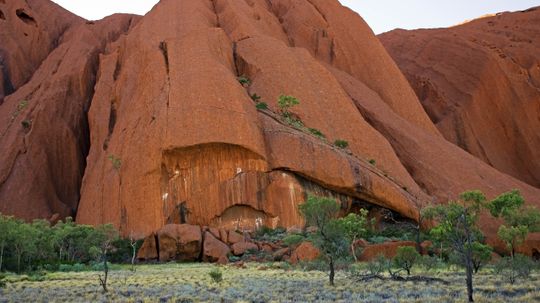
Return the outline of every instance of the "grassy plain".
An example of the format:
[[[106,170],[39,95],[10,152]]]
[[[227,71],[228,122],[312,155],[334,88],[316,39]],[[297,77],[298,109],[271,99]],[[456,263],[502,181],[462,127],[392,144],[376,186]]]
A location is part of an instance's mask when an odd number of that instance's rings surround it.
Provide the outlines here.
[[[403,282],[374,280],[367,282],[358,282],[350,278],[343,272],[339,272],[336,278],[336,287],[329,287],[326,273],[318,271],[305,271],[289,268],[285,263],[263,264],[247,264],[245,268],[239,268],[231,265],[219,267],[223,274],[223,282],[215,283],[208,273],[217,266],[209,264],[171,264],[141,265],[136,267],[136,272],[129,271],[129,267],[120,266],[110,273],[110,291],[106,294],[102,293],[98,280],[98,272],[58,272],[48,273],[37,281],[25,275],[10,275],[4,280],[8,283],[4,288],[0,288],[0,302],[465,302],[464,275],[458,271],[444,270],[434,271],[427,274],[420,271],[413,272],[414,275],[428,275],[450,281],[449,285],[433,282]],[[499,276],[493,274],[489,268],[475,276],[475,302],[540,302],[540,275],[534,274],[529,280],[510,285]]]

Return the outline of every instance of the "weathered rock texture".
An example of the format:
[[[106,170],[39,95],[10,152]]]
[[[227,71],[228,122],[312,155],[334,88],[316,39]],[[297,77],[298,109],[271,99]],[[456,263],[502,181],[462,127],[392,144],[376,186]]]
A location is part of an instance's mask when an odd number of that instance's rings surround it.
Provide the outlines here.
[[[110,17],[90,25],[50,2],[51,1],[0,1],[0,7],[6,19],[0,19],[2,72],[3,83],[9,83],[0,92],[8,95],[0,106],[0,212],[15,215],[26,219],[48,218],[57,212],[62,217],[75,215],[80,197],[80,188],[86,164],[86,157],[89,146],[88,126],[86,112],[89,108],[94,89],[95,77],[99,60],[99,53],[104,51],[107,44],[129,28],[133,16],[119,15]]]
[[[505,13],[472,21],[462,25],[446,29],[405,31],[397,30],[383,34],[380,38],[407,77],[427,112],[444,137],[499,170],[539,188],[540,185],[540,8],[534,8],[523,12]]]
[[[175,247],[184,239],[176,230],[159,233],[162,227],[169,224],[187,224],[211,227],[202,231],[201,259],[224,263],[231,248],[225,243],[242,243],[225,230],[249,230],[261,225],[290,227],[304,224],[296,208],[310,193],[335,197],[341,204],[343,214],[364,207],[376,212],[379,208],[389,209],[404,218],[416,219],[419,207],[432,200],[442,203],[471,188],[483,189],[490,197],[513,188],[519,188],[530,202],[539,203],[540,191],[496,170],[444,139],[431,121],[405,78],[379,41],[360,17],[334,0],[209,0],[191,1],[163,0],[141,19],[130,16],[116,16],[90,24],[75,19],[58,41],[28,82],[7,96],[0,108],[0,187],[1,211],[28,218],[75,214],[78,222],[96,224],[113,222],[125,235],[148,237],[144,247],[148,258],[158,257],[160,241],[166,241],[167,260],[186,255],[195,256],[196,250],[186,254]],[[282,121],[276,101],[281,94],[296,96],[301,102],[291,111],[304,122],[305,129],[296,128]],[[256,93],[269,109],[258,111],[252,98]],[[349,141],[349,147],[342,150],[331,143],[338,139]],[[493,236],[497,225],[485,220],[486,230]],[[327,138],[313,136],[307,128],[319,129]],[[238,76],[250,78],[250,84],[239,84]],[[45,8],[51,2],[34,0]],[[237,254],[247,246],[236,245]]]

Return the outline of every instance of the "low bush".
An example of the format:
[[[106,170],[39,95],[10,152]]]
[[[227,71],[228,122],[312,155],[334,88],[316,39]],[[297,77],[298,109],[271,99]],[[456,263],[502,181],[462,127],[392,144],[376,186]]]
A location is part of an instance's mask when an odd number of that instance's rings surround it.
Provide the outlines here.
[[[411,269],[417,264],[421,257],[420,255],[414,247],[406,246],[398,247],[396,255],[393,260],[395,266],[406,271],[408,276],[410,275]]]
[[[218,283],[222,282],[223,278],[223,275],[220,269],[219,268],[215,268],[209,272],[209,275],[214,282],[217,283]]]
[[[495,266],[495,272],[510,283],[513,284],[520,278],[525,280],[529,279],[532,271],[535,267],[535,263],[532,259],[527,256],[519,254],[516,254],[512,257],[505,257],[501,259]]]
[[[238,82],[243,86],[245,85],[249,85],[251,84],[251,80],[246,76],[242,75],[242,76],[237,77]]]
[[[310,128],[308,129],[310,133],[322,139],[324,139],[327,137],[319,130],[314,128]]]
[[[263,102],[259,102],[256,104],[256,108],[260,110],[267,110],[268,108],[268,107],[267,103]]]
[[[348,147],[349,145],[348,141],[340,139],[336,140],[335,139],[334,145],[340,148],[344,149]]]
[[[289,234],[291,235],[287,235],[283,240],[283,242],[286,246],[290,246],[289,247],[298,245],[305,240],[305,237],[303,235],[295,234]]]

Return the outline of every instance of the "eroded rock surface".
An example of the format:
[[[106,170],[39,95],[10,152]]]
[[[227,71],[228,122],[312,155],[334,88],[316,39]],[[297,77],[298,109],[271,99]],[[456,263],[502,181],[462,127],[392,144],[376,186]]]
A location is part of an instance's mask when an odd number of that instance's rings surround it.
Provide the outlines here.
[[[540,204],[540,190],[500,172],[447,141],[431,121],[401,71],[363,20],[336,0],[212,0],[190,1],[162,0],[143,18],[119,15],[95,22],[86,22],[63,11],[59,14],[48,0],[0,2],[7,23],[13,20],[11,4],[29,3],[25,10],[38,24],[35,35],[49,35],[35,46],[37,56],[11,51],[10,73],[2,72],[3,94],[8,94],[0,108],[0,211],[29,219],[76,215],[77,222],[89,224],[113,223],[124,234],[146,239],[142,258],[176,259],[184,255],[195,259],[196,249],[179,253],[177,247],[184,237],[174,228],[159,232],[165,226],[205,225],[201,231],[202,251],[198,257],[212,262],[227,262],[228,244],[237,240],[225,230],[251,231],[261,226],[303,227],[303,221],[296,208],[311,194],[334,197],[340,204],[343,215],[361,208],[390,210],[404,220],[416,219],[420,207],[430,202],[443,203],[468,189],[482,189],[490,198],[510,189],[519,188],[530,202]],[[301,102],[290,110],[303,124],[284,121],[276,101],[280,95],[292,95]],[[50,26],[41,29],[40,13],[60,16]],[[497,225],[491,220],[481,221],[491,240],[495,238]],[[16,44],[22,45],[16,29],[2,28]],[[335,140],[346,140],[348,148],[335,147]],[[267,103],[268,109],[257,109],[255,100]],[[31,20],[22,15],[25,28]],[[20,57],[29,58],[27,68]],[[11,68],[20,64],[20,71]]]
[[[398,30],[383,34],[380,38],[407,77],[429,115],[445,138],[466,150],[490,165],[533,186],[540,187],[540,92],[540,8],[534,8],[523,12],[505,13],[472,21],[459,26],[443,29],[408,31]]]

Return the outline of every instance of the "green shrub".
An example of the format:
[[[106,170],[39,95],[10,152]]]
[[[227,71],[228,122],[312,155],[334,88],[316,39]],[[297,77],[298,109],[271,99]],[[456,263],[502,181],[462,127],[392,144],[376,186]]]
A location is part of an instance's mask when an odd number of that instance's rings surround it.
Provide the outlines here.
[[[215,283],[219,283],[222,282],[223,278],[222,273],[219,268],[215,268],[209,272],[209,275],[211,278]]]
[[[23,128],[27,130],[31,128],[32,122],[31,120],[26,119],[22,121],[21,120],[21,124]]]
[[[292,247],[290,246],[295,246],[299,244],[305,240],[305,237],[301,235],[297,234],[290,234],[283,239],[283,243],[287,246]]]
[[[340,139],[336,139],[338,140],[335,140],[334,145],[340,148],[344,149],[348,147],[349,145],[348,141]]]
[[[308,129],[310,133],[322,139],[326,138],[326,136],[319,130],[314,128],[310,128]]]
[[[261,98],[261,96],[260,96],[255,93],[251,95],[250,96],[253,101],[258,102]]]
[[[109,161],[110,160],[113,167],[113,168],[117,170],[121,168],[122,162],[120,158],[112,154],[108,156]]]
[[[4,288],[6,285],[6,280],[5,282],[6,275],[2,273],[0,273],[0,288]]]
[[[437,256],[423,255],[419,263],[428,271],[441,267],[444,265],[441,259]]]
[[[292,96],[282,95],[280,95],[278,99],[278,105],[281,110],[283,115],[286,116],[290,115],[289,109],[299,104],[300,104],[299,100],[296,98]]]
[[[413,266],[418,262],[421,257],[415,248],[410,246],[398,247],[396,255],[393,259],[395,266],[406,271],[409,276],[410,272]]]
[[[268,107],[267,103],[263,102],[259,102],[256,104],[256,108],[260,110],[267,110],[268,108]]]
[[[376,160],[374,159],[370,159],[369,162],[371,165],[375,166],[376,164]]]
[[[516,282],[518,278],[525,279],[530,278],[531,272],[534,268],[536,264],[532,259],[524,255],[516,254],[512,257],[505,257],[500,260],[495,266],[495,272],[512,284]]]
[[[249,85],[251,84],[251,80],[247,77],[243,75],[238,77],[237,78],[237,79],[241,85]]]

